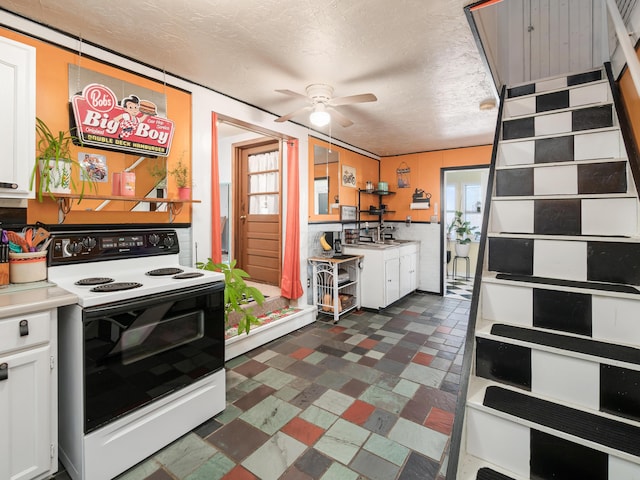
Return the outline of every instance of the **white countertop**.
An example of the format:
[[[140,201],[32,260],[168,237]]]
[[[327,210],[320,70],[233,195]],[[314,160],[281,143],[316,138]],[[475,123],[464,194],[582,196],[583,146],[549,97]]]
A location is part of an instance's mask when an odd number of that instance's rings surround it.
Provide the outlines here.
[[[26,314],[72,304],[77,303],[77,297],[65,290],[56,286],[57,285],[44,281],[46,282],[35,282],[32,284],[13,284],[0,288],[0,319],[13,316]]]

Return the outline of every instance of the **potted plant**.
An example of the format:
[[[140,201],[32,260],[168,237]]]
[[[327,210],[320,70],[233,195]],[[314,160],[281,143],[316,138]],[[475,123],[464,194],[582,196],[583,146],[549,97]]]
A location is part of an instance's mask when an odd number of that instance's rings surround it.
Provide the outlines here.
[[[244,279],[249,278],[249,274],[243,270],[235,267],[237,262],[234,258],[229,265],[222,263],[214,263],[210,257],[207,262],[197,262],[196,267],[206,270],[222,272],[225,278],[224,303],[225,301],[225,322],[226,328],[232,327],[229,323],[229,315],[236,312],[238,318],[238,334],[244,332],[248,334],[252,325],[259,325],[260,323],[252,312],[250,307],[241,307],[253,300],[259,305],[262,305],[264,301],[264,296],[257,288],[247,285]]]
[[[448,229],[449,232],[455,232],[456,243],[455,248],[456,256],[463,257],[468,257],[472,233],[479,227],[473,226],[472,227],[469,221],[463,221],[462,217],[463,213],[462,211],[455,211],[455,215],[453,220]]]
[[[72,165],[82,168],[79,161],[72,159],[71,148],[75,141],[79,142],[78,138],[69,131],[58,131],[55,135],[43,120],[36,118],[37,148],[36,160],[32,170],[30,181],[30,188],[33,189],[37,171],[40,175],[37,193],[40,201],[45,193],[54,198],[54,193],[68,193],[79,190],[80,197],[78,203],[82,200],[85,189],[85,181],[80,181],[79,188],[72,174]],[[93,183],[89,182],[89,188],[93,188]]]
[[[188,200],[190,197],[189,176],[189,172],[188,167],[183,161],[181,157],[175,165],[173,169],[168,172],[175,178],[178,189],[178,195],[180,199]]]

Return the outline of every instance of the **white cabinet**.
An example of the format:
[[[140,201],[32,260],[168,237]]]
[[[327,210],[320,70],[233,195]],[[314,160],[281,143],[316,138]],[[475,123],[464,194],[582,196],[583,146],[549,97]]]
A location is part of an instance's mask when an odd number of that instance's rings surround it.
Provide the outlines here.
[[[35,93],[36,57],[35,48],[5,38],[0,37],[0,106],[0,157],[2,164],[0,171],[0,198],[34,198],[34,193],[29,190],[30,173],[35,160]]]
[[[412,292],[417,289],[418,277],[418,273],[417,269],[418,265],[418,244],[411,243],[400,247],[399,271],[400,270],[399,290],[400,298]]]
[[[346,244],[343,248],[346,254],[361,254],[365,256],[362,261],[363,267],[361,274],[361,305],[366,308],[379,309],[384,308],[416,289],[418,276],[418,243],[408,243],[401,246],[387,246],[383,248],[373,246],[369,247],[363,244],[356,246]]]
[[[0,479],[30,480],[47,478],[57,471],[57,369],[56,365],[57,347],[57,313],[55,309],[41,312],[0,319],[0,453]]]

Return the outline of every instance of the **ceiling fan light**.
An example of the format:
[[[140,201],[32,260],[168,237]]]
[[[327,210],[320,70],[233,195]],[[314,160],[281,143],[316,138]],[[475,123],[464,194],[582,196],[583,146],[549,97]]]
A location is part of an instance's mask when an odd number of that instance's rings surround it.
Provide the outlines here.
[[[323,127],[330,123],[331,117],[329,113],[324,109],[324,105],[319,109],[317,105],[316,108],[310,115],[309,119],[312,124],[318,127]]]

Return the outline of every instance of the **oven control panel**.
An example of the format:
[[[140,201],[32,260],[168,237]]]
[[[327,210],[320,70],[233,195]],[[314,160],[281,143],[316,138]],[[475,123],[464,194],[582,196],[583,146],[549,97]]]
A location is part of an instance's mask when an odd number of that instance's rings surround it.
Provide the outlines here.
[[[62,233],[52,233],[52,239],[49,252],[49,265],[56,265],[78,262],[111,260],[179,253],[179,246],[177,234],[174,230],[123,231],[68,232]]]

